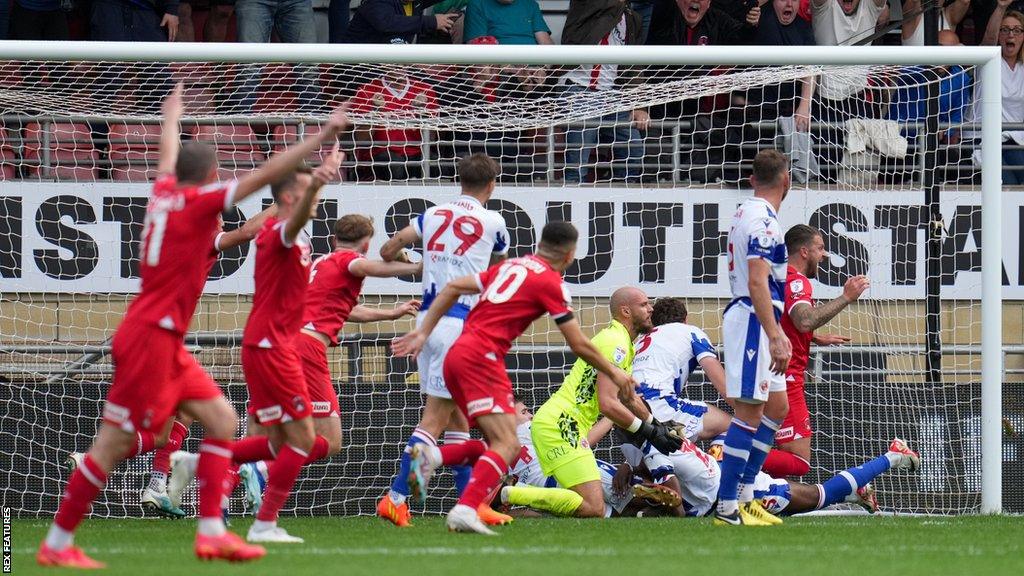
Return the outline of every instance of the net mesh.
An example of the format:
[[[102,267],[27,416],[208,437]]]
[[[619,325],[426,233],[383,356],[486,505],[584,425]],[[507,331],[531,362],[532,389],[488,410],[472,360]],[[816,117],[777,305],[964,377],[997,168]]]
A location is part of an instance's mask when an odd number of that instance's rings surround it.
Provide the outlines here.
[[[67,453],[88,448],[111,376],[110,339],[137,284],[137,247],[148,189],[158,160],[159,102],[175,82],[184,82],[186,98],[183,138],[215,143],[224,179],[246,172],[303,135],[313,133],[331,107],[349,100],[356,129],[340,137],[347,156],[340,181],[327,186],[311,231],[316,255],[329,251],[330,223],[349,211],[370,214],[380,225],[371,252],[426,207],[454,197],[455,160],[468,152],[485,151],[502,162],[501,185],[491,205],[506,217],[513,254],[529,253],[545,220],[570,219],[582,230],[578,260],[567,273],[579,318],[588,334],[608,323],[607,296],[620,285],[638,285],[653,296],[685,296],[692,320],[720,344],[721,311],[729,298],[724,256],[729,219],[742,198],[750,160],[760,148],[782,146],[794,159],[794,188],[782,209],[783,226],[807,222],[823,231],[828,252],[814,288],[818,299],[836,298],[849,275],[868,274],[873,285],[867,296],[821,330],[850,336],[850,346],[814,349],[807,389],[816,435],[811,483],[884,452],[897,435],[919,450],[926,464],[917,474],[893,473],[876,481],[883,506],[901,512],[965,513],[979,506],[980,194],[971,132],[960,125],[972,119],[973,68],[888,66],[770,67],[350,65],[0,61],[0,177],[5,181],[0,214],[0,268],[6,287],[0,299],[0,375],[3,500],[20,514],[46,516],[55,511],[63,485]],[[338,457],[306,468],[285,513],[369,514],[389,483],[422,404],[414,365],[387,352],[389,338],[412,327],[410,320],[346,326],[344,343],[329,356],[341,401],[345,448]],[[197,312],[188,343],[240,410],[246,405],[237,343],[251,302],[253,248],[245,246],[221,255]],[[554,326],[542,320],[519,340],[506,362],[520,398],[537,408],[560,383],[571,358]],[[136,458],[114,473],[92,514],[116,517],[141,515],[138,499],[152,458]],[[941,186],[941,301],[927,320],[925,184]],[[414,279],[366,282],[363,304],[387,307],[421,292]],[[267,197],[246,202],[224,217],[229,230],[270,202]],[[455,493],[444,475],[426,510],[447,510]],[[929,375],[926,351],[929,326],[938,329],[943,351]],[[699,372],[685,392],[692,398],[718,401]],[[937,142],[935,155],[924,155],[929,119]],[[198,425],[184,447],[195,450]],[[603,442],[598,455],[616,461]]]

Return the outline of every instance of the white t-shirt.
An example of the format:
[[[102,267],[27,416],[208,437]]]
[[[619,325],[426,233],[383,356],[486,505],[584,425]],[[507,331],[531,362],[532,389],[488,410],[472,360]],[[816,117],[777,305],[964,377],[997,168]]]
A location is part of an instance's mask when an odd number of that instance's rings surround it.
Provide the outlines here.
[[[732,298],[749,298],[749,259],[763,259],[770,264],[769,288],[774,305],[781,310],[784,302],[784,289],[787,271],[788,256],[781,227],[774,209],[766,200],[758,197],[751,197],[740,206],[734,215],[728,238],[729,278]]]
[[[853,15],[848,15],[843,11],[837,0],[828,0],[818,7],[812,2],[812,22],[816,44],[820,46],[837,46],[855,42],[867,37],[874,31],[877,19],[885,7],[876,4],[874,0],[861,0]],[[822,75],[818,93],[823,98],[833,100],[841,100],[849,97],[864,89],[867,85],[867,68],[855,67],[845,67],[836,73]]]
[[[484,208],[478,200],[469,196],[461,196],[455,201],[429,208],[425,213],[412,220],[412,225],[423,242],[423,308],[427,309],[440,290],[450,281],[463,276],[480,273],[488,268],[492,254],[505,254],[508,250],[508,234],[503,217],[496,212]],[[460,296],[458,302],[471,309],[475,304],[479,295]]]
[[[1006,60],[1001,58],[1001,70],[1002,122],[1024,123],[1024,63],[1018,61],[1012,70]],[[969,122],[980,122],[982,117],[981,94],[981,78],[977,79],[974,90],[974,100],[969,116]],[[1003,140],[1009,139],[1020,145],[1024,145],[1024,130],[1003,131]],[[975,150],[974,157],[975,163],[981,165],[980,147]],[[969,134],[974,137],[980,137],[981,131]]]
[[[581,66],[572,70],[565,75],[563,81],[566,84],[572,83],[595,90],[609,90],[613,88],[617,75],[617,65],[610,64],[589,66]],[[617,25],[602,39],[600,46],[622,46],[626,44],[626,18],[624,13]]]
[[[717,357],[716,352],[705,332],[694,326],[682,323],[667,323],[638,338],[632,368],[632,374],[644,397],[657,395],[658,397],[679,396],[684,382],[697,365],[699,361],[707,357]]]
[[[922,14],[919,19],[918,24],[909,38],[903,39],[902,43],[906,46],[924,46],[924,15]],[[939,13],[939,31],[951,30],[951,29],[943,11]]]

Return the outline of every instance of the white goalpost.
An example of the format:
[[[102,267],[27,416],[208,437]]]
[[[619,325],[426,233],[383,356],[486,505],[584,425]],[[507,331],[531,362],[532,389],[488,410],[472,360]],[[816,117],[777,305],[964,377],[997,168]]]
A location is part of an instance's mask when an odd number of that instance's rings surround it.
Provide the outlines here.
[[[824,329],[851,335],[850,348],[814,348],[807,389],[816,430],[812,481],[881,453],[893,435],[906,436],[926,461],[920,473],[879,478],[884,507],[900,512],[994,514],[1003,512],[1003,249],[1016,224],[1011,208],[1024,200],[1001,188],[1000,53],[995,47],[668,47],[194,44],[1,41],[0,60],[0,446],[3,501],[22,516],[47,515],[54,511],[64,483],[63,458],[88,446],[111,374],[109,340],[137,285],[137,242],[155,162],[160,100],[174,81],[186,84],[185,136],[216,144],[224,179],[246,171],[318,126],[332,106],[350,100],[356,130],[341,139],[347,157],[342,179],[327,186],[311,231],[314,251],[327,252],[332,221],[349,211],[372,215],[378,230],[370,252],[424,209],[457,193],[454,161],[468,152],[484,151],[501,160],[503,171],[493,205],[507,219],[514,254],[529,252],[545,220],[570,219],[582,231],[577,263],[567,272],[580,320],[591,335],[608,321],[607,296],[618,286],[634,284],[652,295],[685,297],[692,320],[719,344],[721,313],[728,296],[723,236],[734,208],[747,193],[743,180],[756,149],[780,145],[794,156],[795,186],[781,209],[783,227],[805,222],[822,229],[830,255],[815,285],[816,298],[835,298],[847,276],[864,273],[873,281],[869,293]],[[422,402],[414,366],[389,354],[387,342],[413,325],[409,318],[347,328],[331,362],[342,403],[345,449],[338,457],[306,469],[287,511],[299,514],[366,514],[386,488]],[[187,343],[242,411],[245,398],[238,351],[251,295],[254,246],[223,254],[210,279]],[[518,341],[507,362],[519,396],[536,407],[558,386],[570,360],[554,326],[540,322]],[[144,456],[115,471],[93,514],[119,517],[142,515],[137,499],[151,458]],[[366,282],[364,304],[385,307],[422,294],[415,278]],[[225,214],[225,226],[234,227],[268,203],[269,191]],[[700,399],[716,400],[699,373],[686,390]],[[440,511],[454,492],[445,483],[429,511]],[[635,110],[652,113],[651,125],[636,130]],[[1024,300],[1024,287],[1011,283],[1009,299]],[[807,131],[785,122],[808,113]],[[865,137],[865,150],[855,150],[853,135]]]

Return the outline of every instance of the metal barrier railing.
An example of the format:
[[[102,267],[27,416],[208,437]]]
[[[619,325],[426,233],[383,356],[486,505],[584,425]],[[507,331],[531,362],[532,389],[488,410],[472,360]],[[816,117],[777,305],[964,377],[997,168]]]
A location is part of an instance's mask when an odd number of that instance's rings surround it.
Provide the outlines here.
[[[423,129],[419,141],[409,141],[408,145],[420,148],[420,156],[397,161],[347,160],[342,168],[355,174],[355,181],[377,180],[359,173],[360,168],[370,171],[384,167],[416,167],[419,177],[408,180],[444,180],[453,177],[458,154],[467,150],[481,150],[498,157],[505,175],[526,175],[534,181],[562,182],[558,175],[566,170],[564,134],[569,130],[612,128],[617,124],[597,120],[534,129],[528,141],[516,141],[517,148],[528,151],[511,161],[503,153],[511,141],[485,141],[458,137],[464,134]],[[745,173],[754,154],[768,142],[775,141],[775,122],[754,122],[735,127],[755,131],[758,136],[730,144],[729,149],[740,158],[723,158],[717,162],[693,163],[690,154],[704,153],[693,120],[661,120],[652,122],[642,139],[645,154],[638,160],[599,160],[597,150],[592,151],[592,160],[579,166],[591,171],[639,168],[642,181],[663,181],[674,185],[694,180],[683,175],[711,169],[736,175]],[[85,123],[91,127],[89,139],[61,141],[68,145],[84,144],[99,152],[108,151],[112,143],[121,144],[107,137],[110,123],[158,124],[160,120],[104,116],[52,116],[0,115],[0,122],[9,127],[19,127],[35,122],[42,124],[41,140],[31,140],[17,133],[7,135],[6,145],[20,151],[16,165],[26,168],[19,176],[29,180],[52,180],[56,164],[51,156],[51,124],[61,122]],[[187,120],[185,127],[209,125],[258,125],[262,130],[253,144],[262,157],[249,161],[242,160],[221,168],[231,171],[250,171],[268,154],[294,140],[274,138],[273,129],[279,126],[295,127],[298,138],[312,122],[302,119],[280,118],[225,117]],[[923,123],[902,123],[903,129],[917,131],[908,140],[907,157],[886,161],[885,168],[911,184],[920,183],[924,169],[924,144]],[[975,147],[972,139],[961,139],[958,143],[942,146],[956,161],[935,167],[942,171],[939,182],[970,180],[976,171],[969,161]],[[155,167],[155,162],[110,159],[109,151],[105,157],[65,166],[88,168],[106,171],[129,167],[141,170]],[[820,157],[831,155],[841,158],[842,148],[816,138],[811,149]],[[385,147],[395,142],[349,138],[343,144],[357,150]],[[833,162],[822,162],[819,171],[826,181],[833,180],[841,165]],[[842,124],[811,123],[811,134],[845,129]],[[976,124],[940,124],[940,130],[957,129],[965,132],[980,129]],[[594,147],[614,151],[628,148],[626,143],[603,143]],[[24,151],[29,146],[38,147],[38,160],[28,159]],[[1024,130],[1024,123],[1003,123],[1004,130]],[[1003,170],[1024,172],[1024,166],[1006,166]],[[1024,150],[1024,146],[1004,143],[1006,149]]]

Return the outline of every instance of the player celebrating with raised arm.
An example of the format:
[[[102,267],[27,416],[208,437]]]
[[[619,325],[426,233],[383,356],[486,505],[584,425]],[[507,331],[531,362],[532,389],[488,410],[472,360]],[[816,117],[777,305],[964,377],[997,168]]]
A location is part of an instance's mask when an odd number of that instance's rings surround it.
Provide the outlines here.
[[[310,398],[295,341],[302,327],[306,292],[309,283],[310,245],[302,229],[315,214],[320,187],[335,176],[343,158],[336,145],[316,170],[296,169],[272,185],[271,193],[278,208],[277,216],[267,219],[256,240],[255,287],[252,307],[243,334],[241,357],[249,395],[248,411],[253,431],[258,430],[267,436],[252,435],[238,442],[234,461],[238,464],[261,460],[272,460],[266,490],[256,518],[246,535],[249,542],[302,543],[302,539],[289,534],[276,523],[278,514],[288,497],[302,466],[309,460],[315,441]],[[326,128],[335,132],[348,125],[347,116],[343,113]],[[327,441],[321,440],[318,445],[325,451]]]
[[[457,278],[443,288],[419,327],[393,343],[394,354],[417,355],[438,322],[461,295],[482,293],[480,301],[469,314],[463,333],[448,352],[444,365],[445,382],[457,405],[472,425],[476,422],[487,441],[469,440],[461,444],[437,446],[422,444],[413,445],[410,480],[414,492],[424,492],[433,469],[440,465],[474,465],[470,482],[447,517],[449,530],[494,534],[478,517],[477,510],[499,485],[509,466],[519,453],[512,386],[504,365],[504,359],[513,342],[537,317],[549,313],[574,353],[611,379],[617,389],[631,389],[634,383],[631,377],[608,361],[585,337],[573,315],[568,291],[560,274],[574,261],[578,232],[569,222],[550,222],[544,228],[536,254],[510,260],[478,274]]]
[[[763,525],[781,523],[779,519],[766,512],[753,497],[753,483],[761,468],[787,410],[784,375],[791,356],[791,345],[779,323],[783,304],[787,254],[777,215],[791,183],[788,158],[776,150],[763,150],[754,157],[751,181],[755,196],[745,201],[736,211],[728,237],[729,279],[733,298],[726,308],[723,321],[727,396],[734,404],[734,416],[724,442],[717,510],[714,523],[720,525]]]
[[[208,271],[207,259],[221,212],[286,174],[343,126],[344,114],[336,112],[325,131],[290,148],[239,181],[217,184],[218,161],[215,148],[198,142],[179,143],[179,122],[183,112],[182,87],[179,83],[164,103],[158,178],[147,206],[139,268],[141,287],[116,332],[112,343],[115,373],[103,413],[103,422],[91,449],[70,477],[55,519],[36,557],[40,565],[85,568],[103,567],[74,545],[72,534],[105,484],[108,472],[134,450],[138,432],[166,434],[176,409],[202,421],[206,431],[200,450],[197,474],[200,480],[198,533],[195,542],[195,554],[201,558],[246,561],[264,556],[264,548],[248,545],[226,529],[221,514],[222,489],[232,455],[237,416],[216,384],[185,349],[182,341],[203,289]]]
[[[454,279],[482,272],[505,257],[508,249],[508,233],[501,215],[484,207],[493,194],[500,167],[487,154],[478,153],[463,158],[457,166],[463,195],[451,202],[430,208],[385,243],[380,252],[383,260],[390,261],[405,257],[404,247],[423,238],[423,304],[417,323],[422,323],[438,292]],[[445,355],[462,332],[465,319],[479,298],[474,294],[463,294],[440,320],[423,347],[417,360],[421,392],[427,396],[421,419],[410,437],[401,457],[399,468],[389,492],[382,497],[377,508],[378,515],[401,527],[410,526],[410,513],[406,503],[412,448],[418,444],[437,445],[437,439],[443,431],[445,444],[457,444],[469,439],[469,427],[446,386],[443,371]],[[468,482],[471,470],[469,466],[455,466],[455,485],[460,493]],[[494,513],[487,505],[479,511],[485,522],[502,523],[508,519]]]
[[[607,510],[596,460],[587,440],[588,433],[603,413],[618,426],[639,434],[663,451],[672,452],[680,447],[681,440],[671,436],[667,427],[655,421],[633,389],[622,389],[586,358],[579,357],[562,385],[540,408],[534,417],[531,432],[543,473],[554,477],[560,485],[572,490],[563,502],[535,489],[516,487],[501,493],[504,503],[542,508],[536,499],[550,501],[561,508],[568,508],[576,517],[603,517],[611,513]],[[646,294],[637,288],[625,287],[615,291],[608,302],[613,322],[590,340],[604,360],[627,372],[631,371],[634,354],[633,342],[637,335],[651,329],[651,304]]]
[[[845,283],[842,295],[831,301],[817,306],[813,305],[811,279],[815,277],[820,263],[827,255],[821,232],[802,223],[789,228],[785,236],[789,261],[785,289],[785,308],[780,324],[792,344],[793,354],[786,372],[786,381],[789,410],[775,438],[778,449],[771,450],[764,464],[764,470],[773,477],[801,476],[809,472],[811,459],[811,443],[812,429],[804,391],[805,373],[808,364],[810,344],[831,345],[847,343],[850,338],[831,334],[816,336],[813,331],[827,323],[858,298],[871,286],[868,278],[862,275],[850,277]]]
[[[374,233],[373,223],[368,217],[357,214],[348,214],[335,221],[334,251],[317,259],[311,267],[301,334],[295,342],[311,402],[311,412],[316,439],[309,457],[310,462],[336,454],[340,451],[342,439],[338,396],[332,383],[327,356],[327,347],[338,345],[338,336],[347,321],[365,322],[400,318],[406,314],[415,314],[419,307],[419,301],[407,302],[391,310],[374,310],[357,304],[366,277],[394,277],[417,273],[421,268],[420,264],[373,261],[365,257]]]

